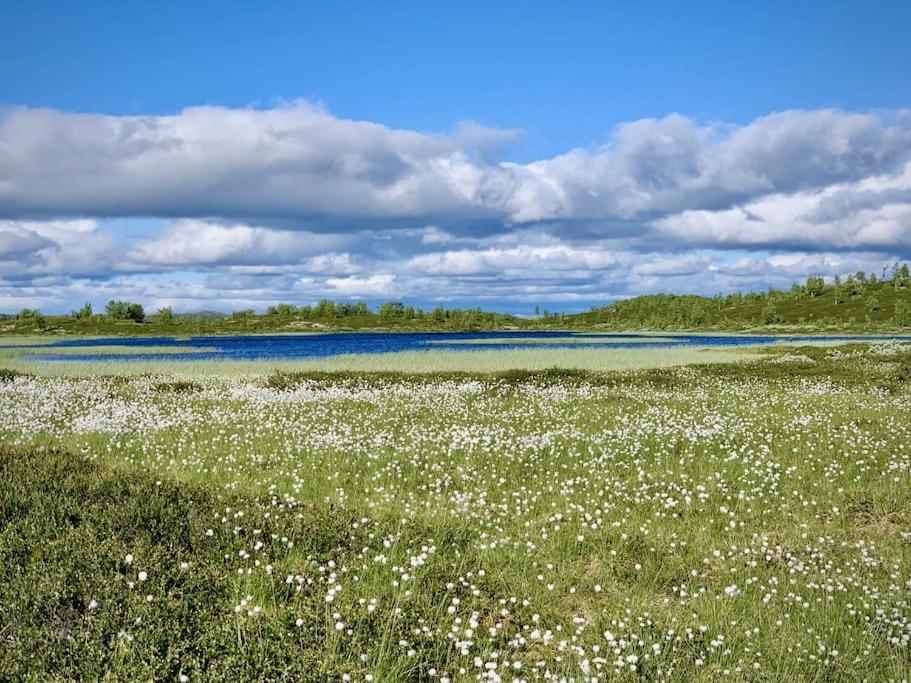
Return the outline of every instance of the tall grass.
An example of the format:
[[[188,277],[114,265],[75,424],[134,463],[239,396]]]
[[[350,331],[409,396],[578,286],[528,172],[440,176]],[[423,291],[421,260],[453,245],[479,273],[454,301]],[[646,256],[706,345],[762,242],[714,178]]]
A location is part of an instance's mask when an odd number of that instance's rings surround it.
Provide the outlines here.
[[[266,377],[38,377],[0,373],[0,679],[5,680],[327,680],[476,680],[479,674],[509,680],[732,680],[808,681],[907,680],[911,675],[911,351],[906,346],[857,344],[840,348],[805,346],[777,350],[760,361],[614,372],[575,370],[457,374],[284,373]]]
[[[469,372],[492,372],[515,369],[538,370],[553,368],[570,368],[601,371],[668,367],[682,365],[740,361],[758,357],[757,348],[722,349],[705,347],[661,347],[657,348],[588,349],[545,348],[527,349],[445,351],[413,351],[378,354],[352,354],[313,359],[289,360],[207,360],[151,361],[147,360],[59,361],[24,360],[21,353],[0,352],[0,365],[21,371],[44,376],[90,376],[100,374],[176,374],[202,376],[213,375],[231,376],[268,374],[273,371],[296,372],[353,372],[357,371],[422,372],[428,373],[452,371]]]

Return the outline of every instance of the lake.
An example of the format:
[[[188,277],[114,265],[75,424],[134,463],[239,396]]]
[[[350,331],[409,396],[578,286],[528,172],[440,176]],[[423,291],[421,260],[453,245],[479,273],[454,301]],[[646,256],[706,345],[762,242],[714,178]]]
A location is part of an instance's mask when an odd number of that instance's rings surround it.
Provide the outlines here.
[[[911,337],[873,337],[722,335],[662,334],[659,338],[654,335],[516,331],[510,332],[373,333],[340,333],[173,337],[124,337],[62,340],[42,345],[29,345],[30,349],[69,349],[66,354],[41,353],[26,357],[33,360],[62,361],[116,361],[283,360],[318,358],[350,354],[377,354],[407,351],[431,351],[438,350],[466,352],[523,348],[576,348],[580,349],[700,346],[705,347],[726,347],[774,343],[773,342],[907,340]],[[118,353],[95,352],[80,354],[72,348],[118,347]],[[173,352],[143,352],[143,348],[176,347]]]

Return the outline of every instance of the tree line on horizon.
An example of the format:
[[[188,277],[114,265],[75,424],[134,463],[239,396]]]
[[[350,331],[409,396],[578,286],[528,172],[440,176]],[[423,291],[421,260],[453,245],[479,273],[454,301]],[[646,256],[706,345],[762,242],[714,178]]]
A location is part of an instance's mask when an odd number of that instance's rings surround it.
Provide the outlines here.
[[[880,276],[859,271],[843,277],[835,276],[830,283],[820,276],[811,276],[801,283],[796,282],[787,290],[774,289],[758,292],[736,292],[709,297],[697,295],[653,294],[630,298],[580,314],[554,314],[535,306],[535,318],[523,318],[510,314],[485,311],[478,307],[466,309],[445,308],[442,303],[429,311],[394,300],[381,303],[375,311],[364,301],[334,301],[326,298],[313,305],[296,306],[290,303],[271,304],[262,315],[250,308],[226,314],[177,314],[170,306],[160,308],[150,317],[140,303],[110,299],[103,311],[96,313],[90,302],[66,316],[45,316],[38,310],[25,308],[15,315],[0,314],[0,320],[19,321],[41,329],[49,324],[48,318],[59,321],[68,319],[78,323],[154,323],[159,326],[186,325],[248,329],[277,327],[297,321],[307,323],[342,323],[480,330],[509,326],[591,325],[649,329],[697,328],[705,326],[727,327],[805,323],[824,324],[838,322],[889,322],[899,327],[911,327],[911,271],[908,264],[897,262]]]
[[[851,323],[890,322],[899,327],[911,327],[911,270],[908,263],[896,263],[879,277],[875,273],[855,272],[844,277],[836,275],[829,283],[822,276],[810,276],[802,283],[796,282],[787,290],[772,288],[765,291],[718,294],[711,297],[695,295],[656,294],[635,297],[597,308],[581,316],[587,323],[660,329],[681,328],[696,328],[709,325],[731,328],[747,322],[751,325]]]
[[[351,302],[324,299],[313,305],[296,306],[287,302],[269,306],[263,314],[257,314],[253,308],[240,310],[227,314],[176,314],[170,306],[160,308],[149,317],[140,303],[116,300],[109,301],[103,312],[96,313],[91,303],[87,303],[67,316],[45,316],[36,309],[24,309],[17,314],[0,316],[0,320],[30,321],[39,327],[45,325],[49,318],[62,318],[85,323],[115,323],[126,322],[177,325],[209,319],[213,324],[220,322],[224,324],[245,327],[261,322],[288,323],[295,321],[321,322],[369,319],[374,322],[395,323],[423,323],[444,327],[475,329],[491,329],[518,322],[519,318],[511,314],[484,311],[479,307],[465,309],[445,307],[441,304],[429,311],[397,301],[383,302],[374,312],[365,301]]]

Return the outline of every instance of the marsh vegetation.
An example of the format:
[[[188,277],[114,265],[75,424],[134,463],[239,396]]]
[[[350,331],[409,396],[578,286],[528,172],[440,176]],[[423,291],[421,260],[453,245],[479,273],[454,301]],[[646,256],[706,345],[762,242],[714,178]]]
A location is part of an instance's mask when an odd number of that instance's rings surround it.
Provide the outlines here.
[[[222,680],[291,679],[410,680],[903,680],[911,676],[911,390],[911,348],[894,343],[769,348],[747,362],[607,372],[551,370],[474,373],[284,373],[46,377],[8,370],[0,377],[0,602],[3,616],[1,678]]]

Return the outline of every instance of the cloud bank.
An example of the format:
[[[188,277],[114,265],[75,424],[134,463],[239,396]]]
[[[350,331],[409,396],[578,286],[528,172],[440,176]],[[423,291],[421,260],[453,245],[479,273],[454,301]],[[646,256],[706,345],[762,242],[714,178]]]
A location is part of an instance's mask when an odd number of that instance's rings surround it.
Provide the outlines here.
[[[595,302],[645,291],[726,289],[769,285],[815,272],[878,268],[891,259],[911,256],[911,110],[854,113],[830,109],[776,112],[743,125],[697,122],[677,114],[618,125],[602,144],[523,164],[503,159],[516,132],[465,122],[446,134],[401,130],[370,122],[343,119],[302,100],[271,109],[195,107],[170,116],[108,116],[16,107],[0,112],[0,307],[18,306],[21,301],[62,303],[80,293],[102,298],[111,287],[133,286],[157,301],[173,300],[188,308],[219,301],[265,303],[285,299],[308,300],[324,296],[488,299],[503,302]],[[157,219],[158,231],[151,235],[121,234],[122,219]]]

